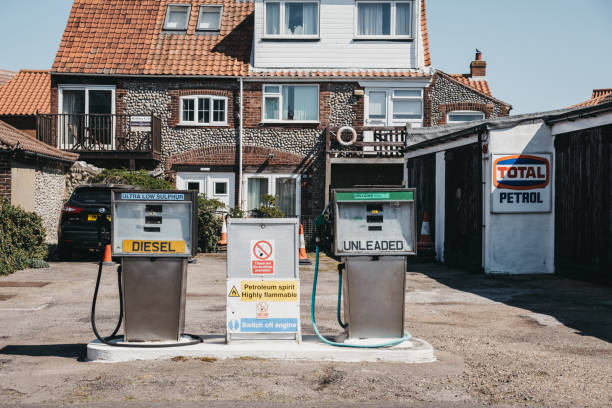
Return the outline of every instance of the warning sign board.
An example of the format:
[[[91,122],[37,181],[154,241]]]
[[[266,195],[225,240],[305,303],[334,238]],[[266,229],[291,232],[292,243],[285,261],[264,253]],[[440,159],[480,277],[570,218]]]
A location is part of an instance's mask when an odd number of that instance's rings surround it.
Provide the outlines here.
[[[251,266],[251,274],[256,275],[274,275],[274,259],[275,255],[274,246],[274,240],[251,240],[250,248]]]
[[[267,301],[286,302],[293,302],[298,300],[298,290],[297,283],[292,280],[287,281],[269,280],[256,281],[242,280],[240,284],[242,294],[240,297],[241,302]]]
[[[285,280],[273,280],[269,279],[253,280],[229,279],[227,282],[228,295],[227,300],[227,331],[234,334],[247,333],[300,333],[299,306],[299,279]]]

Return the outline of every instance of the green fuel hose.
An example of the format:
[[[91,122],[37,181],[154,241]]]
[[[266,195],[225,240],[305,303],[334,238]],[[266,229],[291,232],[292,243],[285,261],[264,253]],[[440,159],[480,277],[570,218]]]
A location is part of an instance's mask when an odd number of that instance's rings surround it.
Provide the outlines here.
[[[319,259],[319,248],[317,244],[316,249],[316,255],[311,302],[311,319],[313,328],[316,335],[323,342],[330,345],[340,347],[365,348],[377,348],[390,347],[401,343],[412,338],[412,336],[406,330],[404,337],[384,343],[371,345],[365,345],[341,343],[331,341],[321,335],[316,325],[315,312],[316,289],[318,277]],[[342,284],[342,279],[340,274],[337,309],[337,318],[340,325],[344,327],[340,317],[340,312]]]

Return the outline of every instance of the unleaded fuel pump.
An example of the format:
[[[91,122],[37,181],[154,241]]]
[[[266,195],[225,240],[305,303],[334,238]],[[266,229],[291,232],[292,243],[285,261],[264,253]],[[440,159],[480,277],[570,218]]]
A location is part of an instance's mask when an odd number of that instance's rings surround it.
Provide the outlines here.
[[[343,258],[339,270],[337,316],[339,324],[345,329],[346,340],[342,342],[330,341],[320,334],[316,325],[315,312],[316,289],[319,263],[319,249],[317,241],[315,269],[313,284],[311,314],[314,331],[323,342],[336,346],[370,348],[393,346],[411,338],[410,334],[404,331],[404,319],[406,256],[416,255],[416,222],[415,189],[338,189],[332,191],[332,202],[315,223],[320,228],[330,217],[333,222],[333,252]],[[364,339],[386,339],[376,344],[360,342]],[[343,302],[344,320],[340,313]]]
[[[120,318],[115,330],[109,337],[103,337],[98,333],[95,322],[96,303],[102,271],[102,260],[100,262],[92,306],[91,319],[93,331],[100,342],[113,346],[126,347],[166,347],[190,345],[201,342],[200,337],[184,333],[187,270],[188,258],[195,255],[197,244],[197,191],[125,190],[111,190],[111,249],[113,256],[121,259],[118,271],[118,281],[120,301]],[[115,335],[124,319],[124,336]]]

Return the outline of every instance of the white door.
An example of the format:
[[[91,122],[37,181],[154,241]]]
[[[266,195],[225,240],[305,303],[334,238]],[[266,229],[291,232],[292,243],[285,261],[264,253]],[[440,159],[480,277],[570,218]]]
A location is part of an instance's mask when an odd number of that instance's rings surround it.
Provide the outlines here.
[[[205,194],[207,198],[214,198],[224,203],[227,209],[235,206],[235,183],[235,178],[234,173],[224,172],[215,173],[181,172],[177,172],[177,189],[193,189],[198,190],[200,194]]]

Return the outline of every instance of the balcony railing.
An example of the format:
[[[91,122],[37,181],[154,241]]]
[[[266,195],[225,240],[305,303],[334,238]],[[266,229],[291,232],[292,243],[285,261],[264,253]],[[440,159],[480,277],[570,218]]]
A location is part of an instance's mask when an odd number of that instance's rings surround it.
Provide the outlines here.
[[[352,133],[345,130],[339,136],[339,128],[326,128],[326,152],[332,157],[344,157],[348,158],[355,157],[402,157],[406,139],[408,133],[407,128],[403,127],[358,127],[354,128],[357,136],[355,141],[351,143]],[[339,138],[346,144],[340,143]]]
[[[37,139],[63,150],[85,153],[124,152],[161,154],[161,120],[153,115],[86,114],[37,114]]]

